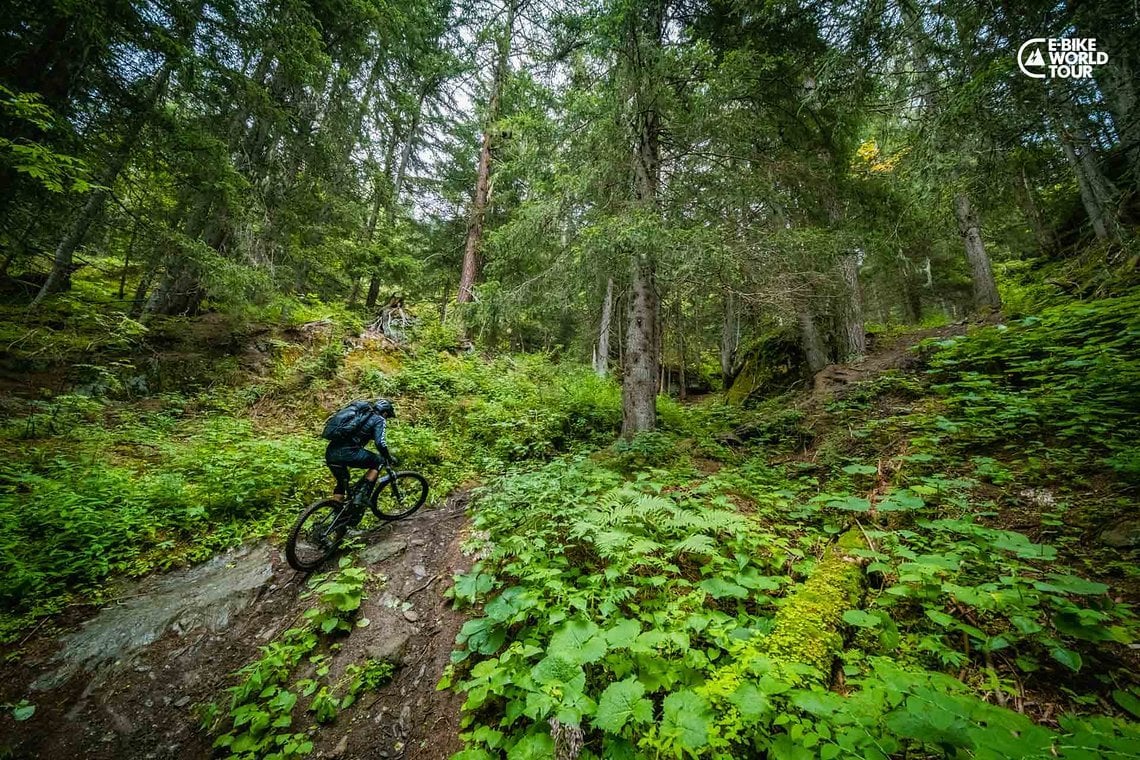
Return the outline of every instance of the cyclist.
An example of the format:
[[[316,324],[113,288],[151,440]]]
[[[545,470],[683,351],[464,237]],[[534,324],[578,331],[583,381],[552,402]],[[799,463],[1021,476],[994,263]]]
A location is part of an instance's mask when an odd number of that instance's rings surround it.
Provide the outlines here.
[[[386,438],[386,421],[396,416],[393,404],[388,399],[377,399],[373,401],[356,401],[337,412],[327,422],[323,436],[329,440],[325,455],[325,460],[336,481],[332,499],[343,502],[349,483],[349,467],[367,468],[365,479],[372,485],[376,482],[380,467],[385,463],[394,467],[398,462],[388,449]],[[372,487],[360,489],[354,497],[354,507],[361,508],[366,506]],[[378,454],[364,448],[369,440],[374,441]]]

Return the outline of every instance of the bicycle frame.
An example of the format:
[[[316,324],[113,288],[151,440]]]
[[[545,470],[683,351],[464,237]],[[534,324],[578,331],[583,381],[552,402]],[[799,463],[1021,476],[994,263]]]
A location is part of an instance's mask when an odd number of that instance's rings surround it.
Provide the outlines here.
[[[396,471],[389,465],[386,464],[382,466],[383,474],[373,483],[369,483],[364,475],[361,476],[351,489],[351,493],[347,495],[346,503],[349,503],[354,495],[363,487],[371,487],[372,489],[369,499],[370,503],[374,506],[381,490],[390,483],[398,501],[400,497],[398,482],[396,478]]]

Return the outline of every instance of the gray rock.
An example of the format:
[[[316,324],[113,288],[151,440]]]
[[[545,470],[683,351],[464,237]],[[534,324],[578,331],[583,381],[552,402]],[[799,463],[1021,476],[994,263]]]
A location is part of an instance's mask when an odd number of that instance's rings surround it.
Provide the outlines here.
[[[393,538],[371,545],[360,551],[358,555],[362,561],[368,564],[377,564],[385,561],[404,551],[407,547],[407,543],[404,539]]]
[[[1100,535],[1101,542],[1109,546],[1120,548],[1134,548],[1140,546],[1140,518],[1133,518],[1120,521],[1102,531]]]
[[[419,619],[418,613],[414,610],[409,609],[404,611],[403,614],[404,618],[410,622],[414,622]]]
[[[181,634],[203,628],[216,632],[226,628],[235,614],[249,607],[272,576],[271,549],[265,543],[224,553],[198,566],[148,578],[123,591],[123,602],[106,607],[80,629],[62,638],[62,648],[53,658],[56,668],[37,679],[31,686],[36,690],[47,690],[60,685],[79,672],[97,670],[110,664],[129,663],[132,654],[156,641],[170,629]]]
[[[426,568],[422,565],[414,565],[412,569],[415,576],[419,579],[423,579],[427,574]]]
[[[180,708],[184,707],[190,703],[191,699],[188,695],[184,695],[176,700],[173,704],[176,708]]]
[[[373,642],[364,647],[365,654],[371,659],[382,660],[398,664],[403,660],[410,638],[409,632],[400,630],[391,630],[379,635],[374,638]]]

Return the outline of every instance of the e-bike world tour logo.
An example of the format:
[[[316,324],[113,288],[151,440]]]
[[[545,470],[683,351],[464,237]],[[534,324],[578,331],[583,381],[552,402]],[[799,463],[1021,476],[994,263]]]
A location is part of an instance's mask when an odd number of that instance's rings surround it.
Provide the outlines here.
[[[1093,67],[1108,63],[1108,52],[1097,50],[1097,40],[1093,38],[1033,38],[1024,42],[1018,50],[1017,59],[1019,69],[1026,76],[1037,79],[1077,79],[1093,77]]]

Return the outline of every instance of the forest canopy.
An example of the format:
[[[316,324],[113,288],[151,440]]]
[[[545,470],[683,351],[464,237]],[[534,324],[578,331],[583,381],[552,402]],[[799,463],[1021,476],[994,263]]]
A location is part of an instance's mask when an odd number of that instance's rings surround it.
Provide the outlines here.
[[[109,306],[138,321],[218,310],[264,312],[306,300],[337,301],[367,317],[393,298],[429,304],[461,320],[468,336],[489,349],[560,350],[625,375],[627,432],[651,428],[653,389],[732,383],[760,343],[782,334],[810,370],[865,352],[866,325],[960,317],[977,309],[997,309],[1024,271],[1068,256],[1080,242],[1096,241],[1082,264],[1089,272],[1128,260],[1140,162],[1136,122],[1135,17],[1115,3],[887,3],[583,2],[208,2],[195,2],[14,3],[8,6],[2,48],[0,186],[4,287],[38,318],[67,299]],[[1039,80],[1022,75],[1014,50],[1026,39],[1089,33],[1109,52],[1090,78]],[[1111,287],[1112,271],[1092,277],[1058,275],[1062,290]],[[113,292],[88,286],[91,280],[118,280]],[[1014,289],[1012,308],[1039,295]]]

